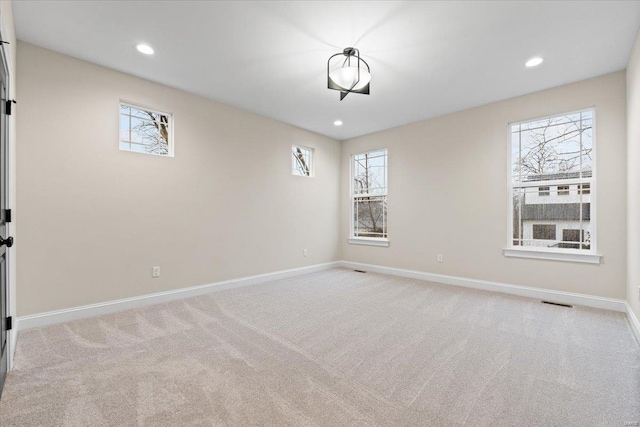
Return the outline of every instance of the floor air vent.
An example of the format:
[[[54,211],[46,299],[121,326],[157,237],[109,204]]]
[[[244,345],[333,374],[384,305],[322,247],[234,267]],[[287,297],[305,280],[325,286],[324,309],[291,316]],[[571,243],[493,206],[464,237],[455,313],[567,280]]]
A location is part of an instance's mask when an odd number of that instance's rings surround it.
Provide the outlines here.
[[[544,304],[548,304],[558,306],[569,308],[573,308],[573,306],[569,304],[560,303],[549,301],[542,300],[541,302]]]
[[[355,272],[362,273],[366,273],[366,271],[360,270],[356,270],[358,269],[354,270]]]

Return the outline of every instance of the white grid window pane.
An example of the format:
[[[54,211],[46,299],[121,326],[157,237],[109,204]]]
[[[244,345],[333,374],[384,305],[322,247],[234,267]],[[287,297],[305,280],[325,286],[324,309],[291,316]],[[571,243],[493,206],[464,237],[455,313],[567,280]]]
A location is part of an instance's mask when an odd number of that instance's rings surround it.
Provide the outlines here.
[[[309,177],[312,176],[313,149],[297,146],[292,146],[292,174],[298,176],[305,176]]]
[[[172,118],[170,114],[151,110],[122,103],[120,105],[120,150],[165,156],[170,155],[172,146],[171,135],[172,135],[171,120]]]
[[[353,188],[354,194],[387,194],[387,154],[386,150],[372,152],[359,154],[354,156],[353,173]]]
[[[593,137],[593,113],[590,109],[586,111],[511,125],[511,156],[512,182],[526,182],[548,180],[558,180],[590,177],[592,173]]]
[[[352,237],[387,239],[387,150],[377,150],[370,152],[353,155],[352,174],[352,196],[353,216]]]
[[[582,175],[583,177],[592,175],[593,165],[593,115],[591,111],[589,114],[582,114],[582,127],[583,131],[581,135],[582,154],[581,165]]]
[[[386,224],[387,204],[386,196],[368,196],[364,197],[354,197],[354,237],[380,238],[387,238],[387,228]]]
[[[513,245],[546,248],[575,249],[590,249],[591,227],[590,228],[591,210],[589,196],[577,194],[541,196],[536,187],[527,187],[513,189]],[[570,230],[583,230],[582,234]]]

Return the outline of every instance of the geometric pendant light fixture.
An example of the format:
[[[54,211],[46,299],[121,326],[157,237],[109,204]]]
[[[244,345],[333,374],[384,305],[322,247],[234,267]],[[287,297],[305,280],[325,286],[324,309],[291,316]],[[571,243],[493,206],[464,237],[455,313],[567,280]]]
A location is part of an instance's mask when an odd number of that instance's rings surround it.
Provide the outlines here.
[[[329,58],[327,64],[327,68],[328,88],[340,91],[340,102],[350,93],[370,94],[370,83],[371,77],[369,65],[360,57],[359,49],[349,47],[344,49],[342,53],[336,53]],[[340,57],[335,60],[332,62],[335,57]]]

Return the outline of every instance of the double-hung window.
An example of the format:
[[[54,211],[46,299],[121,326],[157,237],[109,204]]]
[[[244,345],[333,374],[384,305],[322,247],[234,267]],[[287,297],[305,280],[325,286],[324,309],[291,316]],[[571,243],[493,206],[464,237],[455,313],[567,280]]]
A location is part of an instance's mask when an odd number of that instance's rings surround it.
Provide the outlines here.
[[[387,149],[381,149],[352,156],[351,175],[351,199],[352,217],[349,243],[374,245],[379,246],[388,246],[387,221]]]
[[[594,109],[588,109],[546,118],[510,124],[510,160],[509,183],[511,188],[509,214],[511,218],[509,244],[504,253],[508,256],[514,256],[598,263],[600,258],[595,251],[595,200],[593,191],[595,183]]]

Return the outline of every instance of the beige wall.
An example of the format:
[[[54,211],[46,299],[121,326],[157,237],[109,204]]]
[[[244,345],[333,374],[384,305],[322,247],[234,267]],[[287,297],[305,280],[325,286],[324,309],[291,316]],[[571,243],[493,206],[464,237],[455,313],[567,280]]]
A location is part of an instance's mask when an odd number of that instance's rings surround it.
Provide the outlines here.
[[[18,265],[20,280],[18,316],[341,259],[449,275],[624,299],[626,294],[626,167],[626,135],[625,72],[615,73],[346,141],[341,146],[337,141],[28,44],[20,43],[18,59],[20,101],[18,163],[18,198],[21,229]],[[598,252],[605,257],[602,265],[505,258],[501,253],[507,242],[507,123],[589,107],[596,107]],[[389,248],[347,245],[349,221],[349,155],[382,146],[389,149]],[[118,151],[117,103],[121,98],[175,113],[176,158],[170,159]],[[291,177],[289,147],[294,143],[316,147],[316,179]],[[152,280],[150,270],[160,264],[163,276]],[[436,254],[444,254],[444,264],[436,263]],[[302,257],[302,248],[309,249],[309,257]]]
[[[344,142],[342,148],[342,200],[349,199],[349,159],[352,154],[386,146],[389,157],[388,225],[390,248],[360,246],[347,244],[349,229],[349,204],[343,202],[341,243],[343,260],[353,261],[413,270],[622,299],[625,299],[626,253],[626,130],[625,71],[607,75],[361,137]],[[502,252],[507,243],[508,214],[507,175],[507,123],[566,112],[591,106],[596,108],[597,180],[597,250],[604,258],[604,264],[594,265],[554,261],[505,258]],[[436,263],[438,253],[445,255],[443,264]]]
[[[18,315],[25,315],[280,270],[338,260],[340,142],[205,99],[21,42],[18,57],[19,89],[18,201],[21,227],[18,272],[20,276]],[[175,159],[118,151],[118,103],[120,98],[174,113]],[[311,179],[291,176],[291,144],[299,144],[315,148],[316,177]],[[161,266],[161,277],[153,280],[150,268]],[[308,257],[303,257],[303,248],[308,248]]]
[[[637,318],[640,319],[640,297],[638,289],[640,285],[640,151],[640,35],[639,35],[632,51],[627,70],[627,122],[628,126],[627,143],[627,156],[628,178],[627,194],[628,212],[627,225],[628,229],[627,252],[627,299]]]
[[[16,58],[17,44],[13,16],[12,5],[11,1],[3,0],[0,3],[0,11],[1,25],[0,30],[2,39],[10,43],[4,45],[5,52],[8,52],[7,65],[9,69],[9,95],[10,99],[17,99],[16,84]],[[10,117],[9,126],[8,154],[9,160],[8,176],[9,182],[8,207],[12,209],[17,214],[16,195],[16,121],[17,112]],[[14,215],[13,223],[7,224],[7,230],[8,234],[14,237],[16,242],[11,250],[8,251],[7,260],[9,267],[8,272],[9,290],[9,315],[15,316],[16,312],[16,281],[17,277],[16,260],[16,254],[19,247],[19,238],[17,234],[17,220]],[[11,330],[11,342],[10,347],[11,357],[15,347],[15,342],[17,335],[17,329]],[[13,358],[9,357],[10,366]]]

